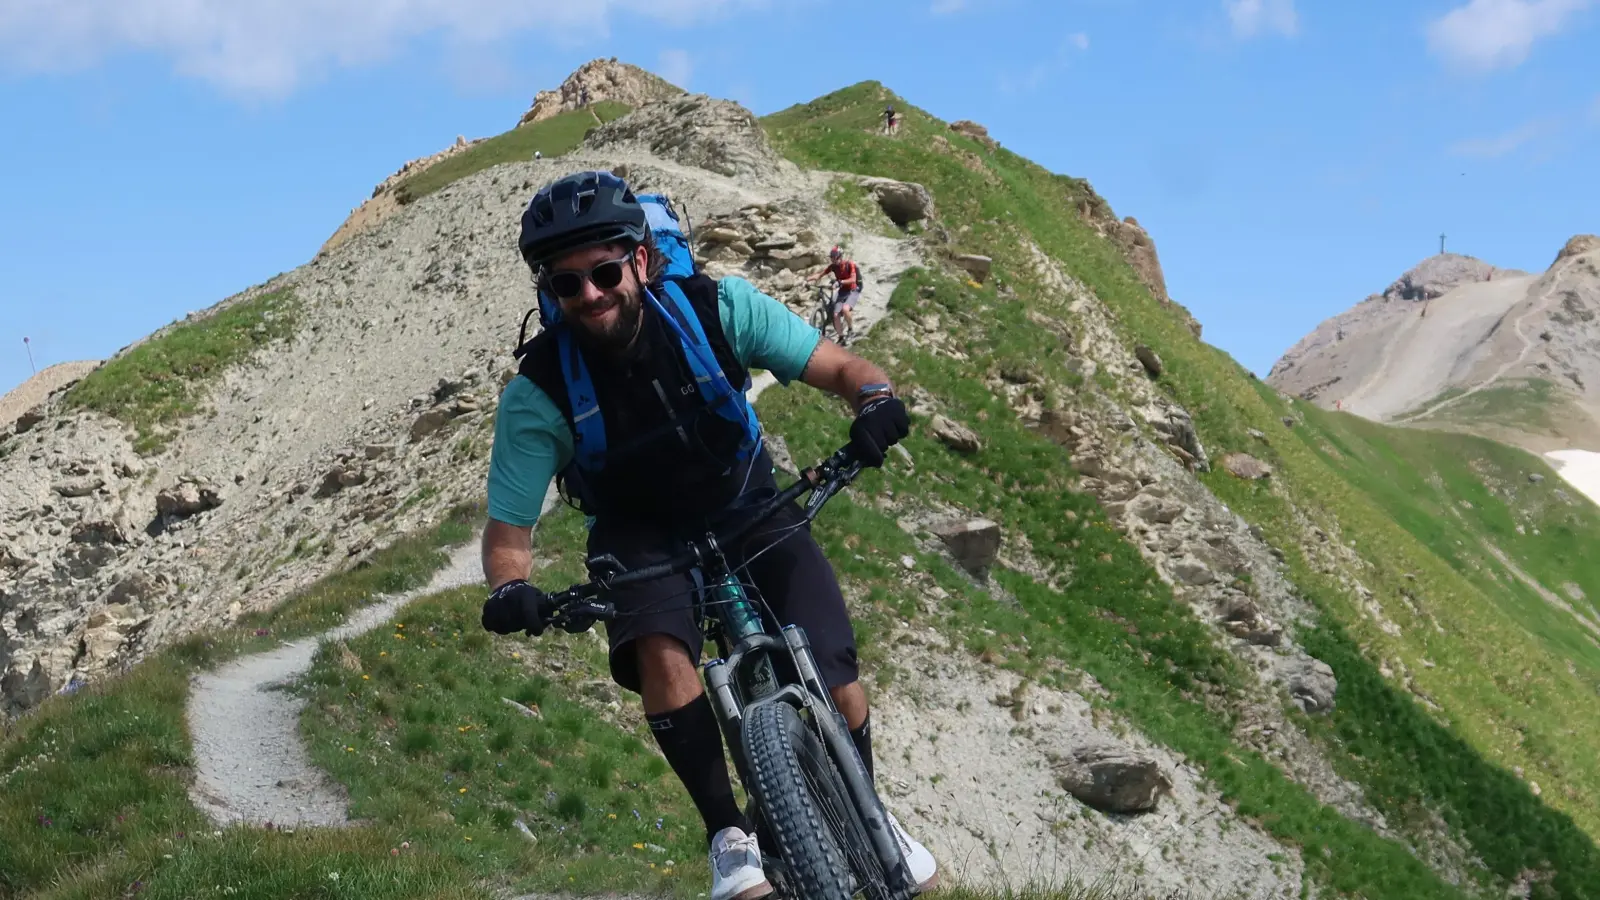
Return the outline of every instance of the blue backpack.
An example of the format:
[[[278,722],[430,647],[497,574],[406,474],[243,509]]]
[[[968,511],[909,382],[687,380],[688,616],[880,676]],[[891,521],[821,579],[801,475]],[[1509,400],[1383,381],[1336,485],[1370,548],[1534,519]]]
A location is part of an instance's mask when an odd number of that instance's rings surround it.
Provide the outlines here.
[[[737,454],[740,462],[750,459],[760,445],[760,425],[745,395],[751,384],[749,377],[736,389],[729,381],[710,346],[701,323],[679,282],[696,274],[689,241],[668,198],[662,194],[638,194],[636,198],[646,212],[647,221],[665,264],[661,279],[661,296],[646,287],[644,302],[650,304],[678,337],[698,386],[699,397],[717,414],[744,427],[745,437]],[[575,461],[582,470],[597,471],[604,467],[607,439],[594,385],[574,336],[564,322],[558,301],[543,289],[539,293],[540,320],[545,329],[554,331],[565,383],[567,387],[575,434]]]

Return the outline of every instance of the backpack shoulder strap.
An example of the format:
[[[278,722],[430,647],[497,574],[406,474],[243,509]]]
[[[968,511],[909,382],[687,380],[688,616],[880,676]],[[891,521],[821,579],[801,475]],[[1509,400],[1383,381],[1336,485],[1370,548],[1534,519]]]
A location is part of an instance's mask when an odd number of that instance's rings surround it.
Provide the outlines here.
[[[599,408],[597,393],[584,357],[568,327],[557,324],[555,338],[563,379],[566,385],[574,437],[575,460],[582,469],[597,470],[603,467],[606,451],[606,438],[604,420]]]
[[[744,393],[749,384],[748,375],[739,389],[733,386],[711,350],[704,330],[689,300],[676,280],[668,279],[661,285],[665,303],[654,291],[647,291],[647,299],[656,305],[671,331],[675,332],[684,348],[686,358],[703,401],[717,414],[745,426],[746,440],[740,454],[743,459],[753,452],[760,435],[760,426]]]

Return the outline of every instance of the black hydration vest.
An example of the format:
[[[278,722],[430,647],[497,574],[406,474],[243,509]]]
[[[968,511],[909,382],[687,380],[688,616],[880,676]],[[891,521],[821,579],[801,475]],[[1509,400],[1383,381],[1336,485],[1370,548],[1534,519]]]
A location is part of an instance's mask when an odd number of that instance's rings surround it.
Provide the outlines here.
[[[574,459],[559,474],[562,493],[581,510],[596,517],[623,516],[669,522],[712,516],[730,507],[747,490],[774,486],[770,459],[764,449],[744,463],[737,458],[746,438],[744,427],[717,414],[702,401],[682,344],[650,303],[642,303],[639,341],[622,359],[579,347],[594,386],[608,441],[602,469],[582,470]],[[744,386],[750,374],[736,359],[720,322],[717,281],[698,273],[680,282],[717,361],[731,384]],[[520,375],[528,378],[556,404],[576,439],[571,404],[553,332],[544,330],[526,343],[519,368]]]

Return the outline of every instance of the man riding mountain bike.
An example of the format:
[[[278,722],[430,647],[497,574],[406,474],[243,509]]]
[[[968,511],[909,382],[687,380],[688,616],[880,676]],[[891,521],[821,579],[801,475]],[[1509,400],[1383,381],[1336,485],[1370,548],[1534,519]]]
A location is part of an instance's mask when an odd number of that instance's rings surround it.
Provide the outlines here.
[[[593,518],[587,546],[590,558],[610,554],[629,570],[657,563],[778,491],[773,466],[744,397],[752,367],[769,369],[785,386],[796,379],[852,403],[851,448],[865,465],[881,466],[887,449],[909,433],[908,415],[879,367],[827,341],[784,305],[739,277],[713,280],[697,270],[672,275],[645,207],[621,178],[594,170],[564,176],[539,190],[523,214],[519,250],[560,321],[519,348],[519,375],[506,385],[498,412],[488,479],[489,518],[482,544],[484,572],[493,591],[483,606],[482,625],[497,634],[544,633],[557,609],[551,595],[527,583],[532,569],[530,533],[553,478]],[[712,872],[711,900],[753,900],[771,893],[752,825],[736,804],[717,720],[697,674],[703,639],[691,600],[697,584],[686,575],[647,582],[607,594],[618,615],[606,623],[611,675],[619,685],[639,694],[652,734],[704,820]],[[872,770],[869,708],[860,683],[852,627],[836,576],[793,503],[741,546],[725,548],[782,624],[798,624],[809,635],[819,668],[869,775]],[[931,887],[937,871],[932,855],[888,815],[915,884]],[[710,396],[718,383],[738,386],[733,398]],[[589,620],[564,625],[569,630],[588,628]],[[603,433],[603,454],[593,445]]]
[[[826,268],[806,278],[808,284],[830,275],[834,277],[838,287],[831,311],[832,321],[841,346],[854,334],[853,311],[861,292],[860,268],[854,261],[845,258],[840,247],[834,245],[829,254],[830,263]]]

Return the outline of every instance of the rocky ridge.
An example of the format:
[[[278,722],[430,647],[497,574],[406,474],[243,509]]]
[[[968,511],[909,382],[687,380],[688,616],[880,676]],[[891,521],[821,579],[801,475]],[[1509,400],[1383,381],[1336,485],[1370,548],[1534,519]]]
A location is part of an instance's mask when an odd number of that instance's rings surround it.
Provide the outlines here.
[[[9,440],[0,459],[0,697],[10,713],[120,669],[184,633],[275,603],[312,579],[482,493],[492,415],[518,322],[532,301],[525,271],[513,252],[516,215],[530,190],[554,175],[585,165],[622,170],[642,190],[667,190],[695,219],[697,249],[713,274],[740,273],[800,310],[812,302],[798,278],[818,266],[829,235],[862,231],[830,208],[823,197],[834,176],[802,171],[777,157],[749,112],[710,98],[684,96],[651,103],[599,130],[570,158],[500,165],[431,194],[298,269],[228,301],[289,288],[304,306],[302,330],[226,376],[205,412],[156,459],[137,457],[123,425],[95,415],[46,409],[45,426]],[[1071,449],[1081,481],[1161,576],[1259,677],[1256,689],[1240,699],[1239,736],[1345,815],[1387,829],[1355,786],[1341,780],[1283,707],[1323,714],[1339,701],[1333,673],[1296,643],[1295,630],[1311,616],[1269,544],[1195,479],[1219,450],[1202,445],[1189,413],[1152,386],[1163,370],[1155,354],[1122,344],[1096,296],[1037,250],[1035,265],[1066,303],[1070,318],[1035,315],[1073,351],[1069,372],[1111,375],[1116,391],[1089,388],[1069,407],[1047,408],[1027,373],[995,373],[990,384],[1028,422]],[[1003,787],[1042,822],[1078,818],[1077,835],[1108,836],[1107,859],[1143,861],[1163,841],[1180,853],[1161,881],[1279,897],[1298,887],[1298,859],[1269,864],[1284,849],[1247,822],[1232,818],[1227,841],[1206,825],[1189,837],[1151,838],[1207,814],[1230,815],[1182,762],[1119,722],[1117,739],[1081,726],[1082,696],[1063,694],[1013,702],[1039,731],[1014,743],[986,724],[970,749],[942,761],[960,770],[1004,752],[1046,761],[1007,775]],[[1051,579],[1004,523],[974,522],[961,510],[921,508],[907,498],[894,510],[907,528],[925,539],[980,580],[996,565]],[[941,265],[937,237],[906,239],[865,235],[850,248],[869,277],[862,317],[882,315],[897,275],[911,264]],[[932,681],[947,688],[1014,694],[1017,685],[923,636]],[[965,814],[921,780],[898,787],[914,806],[908,817],[947,833]],[[958,453],[978,449],[978,433],[941,413],[936,398],[913,391],[912,411]],[[914,220],[934,200],[921,185],[869,181],[885,217]],[[903,336],[961,360],[964,351],[931,312],[917,311],[891,321]],[[1361,571],[1349,550],[1308,518],[1298,537],[1344,574]],[[991,834],[974,834],[999,867],[1045,848],[1033,831],[1020,844],[998,849]],[[1225,853],[1183,866],[1207,842],[1225,844]],[[909,709],[918,698],[890,695],[884,718]],[[1048,847],[1056,863],[1082,855],[1062,841]],[[1118,772],[1111,790],[1096,789],[1095,772]],[[1135,819],[1106,819],[1083,812],[1104,806]]]
[[[612,57],[608,59],[596,59],[582,65],[554,90],[538,91],[530,108],[521,118],[518,124],[523,125],[544,120],[568,111],[580,109],[602,101],[615,101],[636,108],[658,100],[667,99],[683,93],[681,88],[650,72]]]

